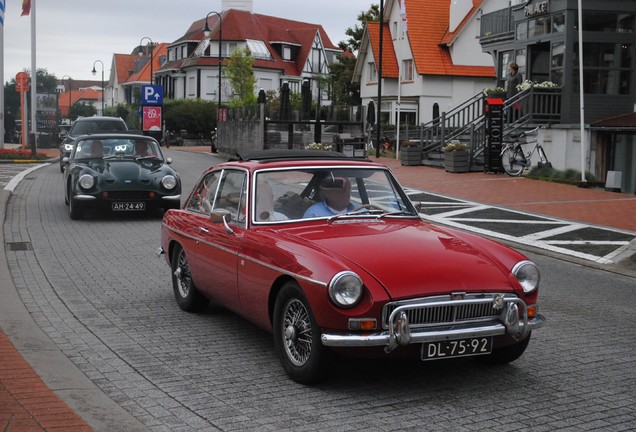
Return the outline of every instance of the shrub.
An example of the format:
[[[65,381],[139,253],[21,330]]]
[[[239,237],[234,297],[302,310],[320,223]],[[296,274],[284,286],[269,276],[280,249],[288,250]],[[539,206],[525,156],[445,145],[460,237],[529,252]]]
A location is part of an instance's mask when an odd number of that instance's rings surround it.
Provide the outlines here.
[[[9,160],[27,160],[34,159],[41,160],[49,158],[45,154],[37,152],[35,155],[35,159],[32,155],[31,150],[11,149],[0,149],[0,159]]]

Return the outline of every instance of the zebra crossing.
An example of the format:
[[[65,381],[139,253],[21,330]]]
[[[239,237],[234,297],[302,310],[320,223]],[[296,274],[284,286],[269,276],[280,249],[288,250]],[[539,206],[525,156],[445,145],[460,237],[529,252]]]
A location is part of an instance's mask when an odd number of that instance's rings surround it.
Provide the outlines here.
[[[407,193],[412,201],[418,205],[423,218],[434,222],[502,240],[525,245],[601,264],[613,264],[618,257],[630,248],[630,243],[636,239],[636,233],[609,228],[595,226],[507,209],[448,197],[418,190],[406,188]]]

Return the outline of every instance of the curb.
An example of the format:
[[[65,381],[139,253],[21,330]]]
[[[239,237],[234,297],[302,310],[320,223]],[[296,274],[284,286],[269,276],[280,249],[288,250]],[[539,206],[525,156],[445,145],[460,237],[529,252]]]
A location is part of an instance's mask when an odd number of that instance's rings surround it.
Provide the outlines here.
[[[111,431],[115,430],[138,431],[147,431],[149,429],[108,396],[72,362],[37,324],[25,306],[12,279],[5,254],[0,254],[0,279],[3,285],[0,294],[0,329],[47,387],[51,390],[95,431]],[[4,226],[8,202],[15,188],[24,175],[43,166],[42,164],[24,171],[17,182],[15,177],[4,189],[0,190],[0,220]],[[4,230],[0,230],[0,243],[5,244]]]

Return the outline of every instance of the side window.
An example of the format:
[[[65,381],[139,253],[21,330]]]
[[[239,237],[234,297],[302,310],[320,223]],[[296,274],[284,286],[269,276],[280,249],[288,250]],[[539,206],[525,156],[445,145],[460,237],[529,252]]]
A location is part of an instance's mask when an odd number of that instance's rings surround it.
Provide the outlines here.
[[[220,176],[220,172],[212,172],[205,177],[199,184],[194,191],[187,205],[187,209],[193,211],[208,214],[210,213],[214,201],[214,197],[216,193]]]
[[[221,209],[228,210],[231,216],[230,221],[235,223],[244,221],[245,218],[243,214],[245,198],[246,175],[243,171],[225,170],[223,174],[213,206],[213,209]]]

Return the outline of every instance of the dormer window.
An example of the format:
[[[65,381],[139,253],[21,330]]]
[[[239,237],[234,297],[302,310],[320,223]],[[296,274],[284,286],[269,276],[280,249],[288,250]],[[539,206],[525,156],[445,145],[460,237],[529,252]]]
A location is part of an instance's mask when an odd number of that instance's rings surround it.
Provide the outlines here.
[[[271,55],[267,47],[263,41],[257,40],[247,39],[246,42],[249,49],[252,57],[256,59],[262,59],[271,60]]]
[[[282,49],[282,59],[285,60],[291,60],[291,47],[287,46],[283,46]]]

